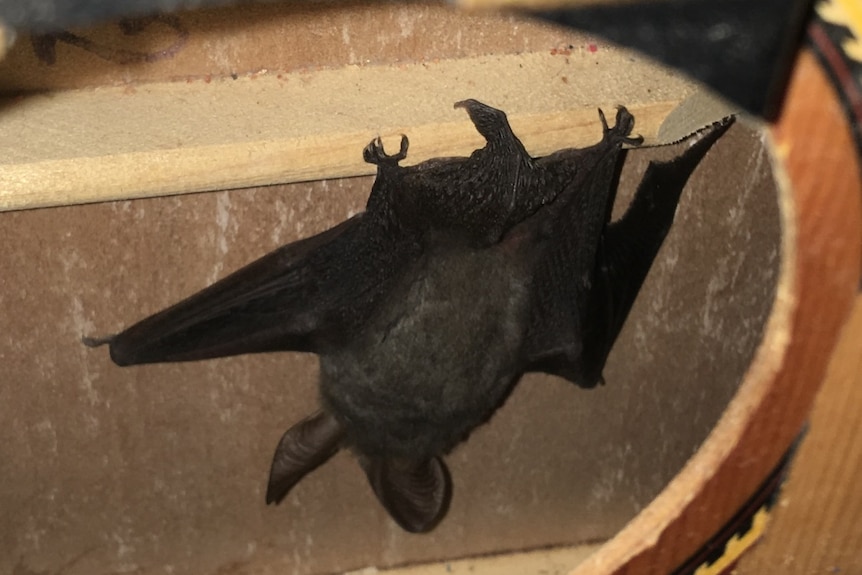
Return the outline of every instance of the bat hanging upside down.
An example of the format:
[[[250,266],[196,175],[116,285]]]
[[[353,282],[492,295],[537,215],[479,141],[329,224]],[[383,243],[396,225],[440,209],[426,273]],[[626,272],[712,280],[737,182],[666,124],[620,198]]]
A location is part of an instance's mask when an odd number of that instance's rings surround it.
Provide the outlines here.
[[[378,499],[400,527],[412,532],[429,532],[446,514],[452,482],[442,457],[492,416],[524,373],[535,371],[558,375],[586,389],[600,383],[607,356],[673,220],[681,192],[699,161],[733,122],[730,117],[689,137],[690,146],[673,161],[650,164],[625,215],[610,223],[622,145],[639,145],[643,139],[631,136],[635,118],[622,106],[611,128],[600,110],[603,140],[585,149],[568,149],[533,159],[512,131],[503,112],[471,99],[455,104],[464,109],[488,144],[468,157],[434,159],[411,167],[400,167],[409,143],[403,135],[399,153],[388,156],[378,137],[364,149],[364,159],[378,168],[365,211],[318,235],[283,246],[181,302],[105,339],[85,338],[87,345],[109,344],[111,359],[119,365],[199,360],[248,353],[282,351],[312,352],[320,355],[320,411],[292,427],[281,437],[272,463],[266,501],[279,503],[297,482],[344,447],[354,451]]]

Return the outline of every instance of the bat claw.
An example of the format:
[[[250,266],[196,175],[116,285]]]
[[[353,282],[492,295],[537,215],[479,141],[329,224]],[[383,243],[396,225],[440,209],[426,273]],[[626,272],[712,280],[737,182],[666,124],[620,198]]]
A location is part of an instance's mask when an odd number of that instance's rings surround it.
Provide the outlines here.
[[[379,136],[372,140],[363,150],[363,159],[368,163],[375,165],[396,165],[406,157],[409,146],[409,141],[406,135],[401,134],[400,149],[398,153],[393,155],[386,154],[381,138]]]
[[[603,111],[598,109],[599,116],[603,127],[603,137],[611,139],[622,144],[627,144],[633,146],[640,146],[643,142],[643,137],[639,135],[638,136],[630,137],[635,121],[633,115],[623,106],[618,106],[614,127],[609,127]]]
[[[92,348],[98,347],[103,345],[110,344],[114,339],[116,335],[111,335],[107,336],[98,337],[82,336],[80,341],[86,346]]]

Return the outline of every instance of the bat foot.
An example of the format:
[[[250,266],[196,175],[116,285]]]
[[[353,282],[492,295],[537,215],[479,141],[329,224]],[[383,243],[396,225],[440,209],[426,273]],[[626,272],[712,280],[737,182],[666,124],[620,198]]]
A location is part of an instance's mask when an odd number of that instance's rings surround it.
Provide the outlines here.
[[[411,533],[426,533],[434,529],[448,511],[452,493],[452,481],[447,467],[440,457],[434,457],[428,460],[415,462],[378,459],[365,459],[360,461],[375,494],[394,521],[405,530]]]
[[[643,137],[639,135],[632,137],[630,135],[634,127],[635,120],[633,115],[623,106],[617,107],[617,113],[614,127],[609,127],[603,111],[598,109],[599,116],[603,127],[603,138],[608,139],[621,144],[626,144],[632,146],[640,146],[643,142]]]
[[[402,160],[406,158],[409,145],[409,141],[406,135],[401,135],[400,149],[398,153],[393,155],[386,154],[381,138],[379,136],[370,142],[363,150],[363,159],[368,163],[375,165],[396,165]]]

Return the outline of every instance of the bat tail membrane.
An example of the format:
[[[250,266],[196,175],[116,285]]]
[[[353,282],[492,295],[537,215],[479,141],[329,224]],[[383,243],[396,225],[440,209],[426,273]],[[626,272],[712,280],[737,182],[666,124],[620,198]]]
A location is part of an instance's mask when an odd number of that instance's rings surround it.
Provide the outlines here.
[[[447,513],[451,498],[452,486],[450,474],[444,462],[438,456],[421,462],[375,458],[362,459],[361,463],[377,498],[396,523],[408,532],[421,533],[431,531]]]
[[[334,417],[324,412],[319,412],[290,428],[282,437],[276,449],[272,463],[266,495],[266,504],[280,503],[293,487],[306,475],[330,459],[339,449],[344,433],[341,426]]]
[[[584,367],[588,379],[599,381],[605,361],[662,244],[673,223],[680,197],[692,173],[712,146],[727,130],[733,122],[732,116],[688,137],[689,146],[681,155],[670,161],[650,163],[632,201],[625,214],[617,221],[608,225],[600,242],[594,286],[590,293],[588,311],[592,315],[586,322],[605,333],[593,333],[584,342]]]

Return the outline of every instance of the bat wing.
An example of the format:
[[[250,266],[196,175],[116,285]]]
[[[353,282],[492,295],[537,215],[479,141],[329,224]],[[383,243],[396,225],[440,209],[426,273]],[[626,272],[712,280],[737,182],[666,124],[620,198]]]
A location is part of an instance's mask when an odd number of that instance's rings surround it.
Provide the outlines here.
[[[607,193],[604,186],[613,186],[612,171],[605,166],[593,171],[584,189],[589,196],[602,193],[611,198],[601,217],[584,222],[585,206],[589,200],[577,193],[569,194],[553,226],[553,239],[539,264],[535,278],[534,297],[526,346],[527,371],[541,371],[561,376],[585,387],[591,387],[600,381],[605,361],[673,221],[680,196],[691,174],[707,152],[734,121],[731,117],[691,136],[692,144],[679,157],[667,162],[651,162],[627,211],[619,221],[609,224],[613,193]]]
[[[316,352],[333,338],[339,337],[360,325],[365,316],[385,291],[387,283],[397,272],[407,244],[397,242],[378,220],[366,211],[318,235],[283,246],[175,305],[153,315],[112,337],[89,343],[109,343],[112,359],[120,365],[198,360],[247,353],[290,350]]]

